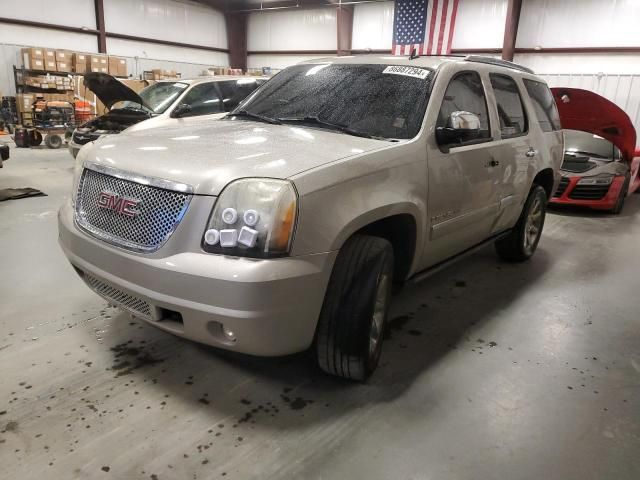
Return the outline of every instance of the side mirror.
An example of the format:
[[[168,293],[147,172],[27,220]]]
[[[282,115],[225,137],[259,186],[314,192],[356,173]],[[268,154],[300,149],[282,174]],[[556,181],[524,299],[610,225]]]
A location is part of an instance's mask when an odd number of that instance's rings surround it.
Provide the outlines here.
[[[179,118],[185,116],[189,113],[191,112],[192,108],[190,105],[186,104],[180,104],[172,111],[170,116],[173,118]]]
[[[470,141],[479,137],[480,131],[480,120],[478,116],[473,113],[464,111],[456,111],[451,113],[447,123],[447,127],[440,127],[436,128],[436,139],[438,144],[443,146]]]

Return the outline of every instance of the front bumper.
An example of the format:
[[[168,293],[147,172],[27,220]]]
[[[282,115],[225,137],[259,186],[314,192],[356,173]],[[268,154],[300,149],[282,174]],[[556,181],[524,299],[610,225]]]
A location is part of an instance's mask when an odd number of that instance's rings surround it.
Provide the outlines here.
[[[326,288],[337,252],[266,260],[230,257],[196,252],[175,253],[162,258],[159,254],[164,250],[175,251],[175,245],[166,245],[154,255],[133,254],[109,245],[86,235],[75,226],[72,206],[66,203],[59,211],[59,242],[68,259],[91,288],[111,303],[127,309],[134,315],[159,328],[188,339],[226,349],[253,355],[268,356],[286,355],[307,349],[312,343]],[[231,340],[224,331],[234,333],[235,339]]]
[[[600,210],[610,210],[614,208],[618,199],[625,180],[625,176],[618,176],[614,177],[606,193],[602,198],[596,199],[591,199],[571,198],[575,195],[574,191],[577,185],[578,181],[585,177],[576,176],[571,177],[563,177],[567,185],[561,185],[551,199],[549,203],[559,205],[571,205],[580,206]]]

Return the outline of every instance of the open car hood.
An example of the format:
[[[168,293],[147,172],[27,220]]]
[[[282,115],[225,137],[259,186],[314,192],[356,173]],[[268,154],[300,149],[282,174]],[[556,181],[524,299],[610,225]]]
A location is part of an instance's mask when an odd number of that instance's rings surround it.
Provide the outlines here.
[[[619,107],[605,98],[591,91],[581,89],[558,87],[551,89],[558,107],[562,128],[567,129],[583,131],[601,136],[611,142],[620,149],[625,160],[629,162],[633,158],[636,145],[636,131],[628,115]]]
[[[104,73],[96,72],[92,72],[84,75],[84,85],[97,96],[100,101],[104,104],[107,109],[111,109],[114,104],[121,101],[129,101],[137,103],[144,106],[151,111],[152,111],[144,102],[140,96],[134,91],[112,76]]]

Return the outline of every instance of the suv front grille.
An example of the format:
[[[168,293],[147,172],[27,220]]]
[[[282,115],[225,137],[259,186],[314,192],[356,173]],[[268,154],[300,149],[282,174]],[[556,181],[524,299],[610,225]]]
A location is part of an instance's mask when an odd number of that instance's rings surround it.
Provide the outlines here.
[[[599,200],[605,197],[609,190],[610,185],[576,185],[573,189],[569,194],[569,198],[576,200]]]
[[[152,319],[152,307],[146,301],[124,292],[119,289],[100,280],[85,272],[83,278],[89,287],[101,296],[111,301],[134,315],[148,319]]]
[[[107,167],[86,165],[79,182],[75,210],[76,223],[82,229],[102,240],[129,250],[145,253],[154,252],[163,245],[173,232],[185,214],[192,195],[190,187],[163,180],[131,176]],[[183,190],[177,191],[158,187],[153,185],[171,186]],[[129,202],[128,208],[122,209],[124,201]],[[103,171],[93,170],[99,168]]]
[[[565,177],[562,177],[560,182],[553,196],[557,198],[561,197],[564,193],[569,185],[569,178]]]

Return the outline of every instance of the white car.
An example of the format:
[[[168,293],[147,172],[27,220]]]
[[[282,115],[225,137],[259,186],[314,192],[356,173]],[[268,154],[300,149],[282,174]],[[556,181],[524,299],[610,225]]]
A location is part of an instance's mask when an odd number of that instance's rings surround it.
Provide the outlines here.
[[[83,145],[96,140],[104,135],[118,134],[126,129],[130,131],[169,126],[189,125],[203,120],[222,117],[237,107],[239,103],[259,86],[268,80],[262,77],[231,76],[221,76],[184,80],[166,80],[155,83],[145,88],[138,94],[112,76],[102,73],[89,73],[84,76],[84,85],[96,95],[109,111],[108,113],[85,123],[75,129],[69,141],[69,150],[75,158]]]

